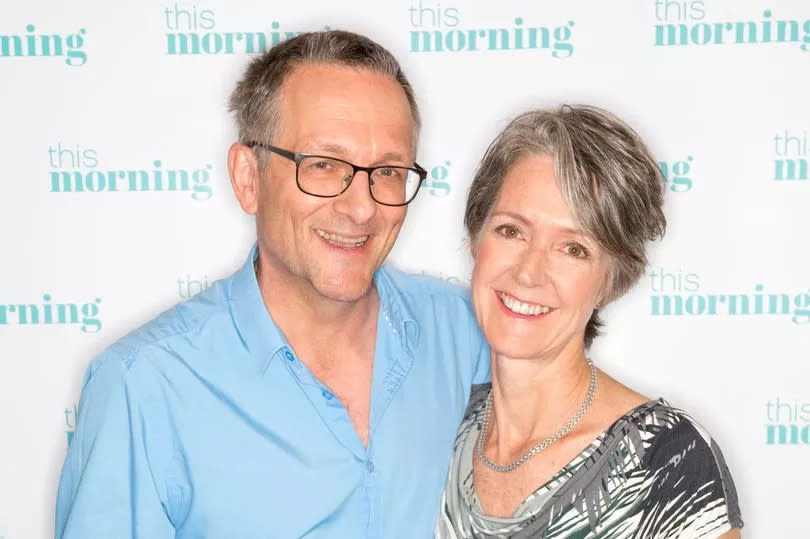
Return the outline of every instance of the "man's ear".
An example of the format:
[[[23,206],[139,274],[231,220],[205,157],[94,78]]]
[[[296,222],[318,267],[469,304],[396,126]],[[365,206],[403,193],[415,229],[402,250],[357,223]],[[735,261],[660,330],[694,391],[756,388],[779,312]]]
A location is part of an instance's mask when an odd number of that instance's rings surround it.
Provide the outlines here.
[[[255,215],[258,207],[258,184],[260,180],[257,159],[251,148],[237,141],[230,146],[228,154],[228,170],[233,191],[242,209],[248,214]]]

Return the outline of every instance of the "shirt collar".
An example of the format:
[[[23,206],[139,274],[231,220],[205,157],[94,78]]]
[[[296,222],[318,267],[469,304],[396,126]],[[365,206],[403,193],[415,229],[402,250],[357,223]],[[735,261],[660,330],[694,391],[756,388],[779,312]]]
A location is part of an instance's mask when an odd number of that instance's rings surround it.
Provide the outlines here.
[[[398,286],[387,268],[383,266],[375,273],[374,280],[380,300],[380,308],[384,319],[399,339],[400,344],[405,351],[414,352],[419,341],[420,327],[406,297]]]
[[[255,272],[254,263],[258,257],[258,248],[255,243],[244,265],[233,277],[229,300],[236,329],[244,345],[248,350],[260,363],[262,370],[266,368],[275,353],[289,344],[271,317],[266,307],[259,288]]]
[[[255,272],[254,264],[258,257],[258,248],[255,243],[244,265],[233,277],[229,300],[236,329],[243,343],[250,353],[260,361],[261,369],[265,369],[276,352],[289,345],[285,338],[269,314],[260,291]],[[394,281],[386,268],[382,267],[375,273],[374,280],[380,300],[381,313],[403,349],[412,353],[417,347],[420,331],[420,327],[404,295]]]

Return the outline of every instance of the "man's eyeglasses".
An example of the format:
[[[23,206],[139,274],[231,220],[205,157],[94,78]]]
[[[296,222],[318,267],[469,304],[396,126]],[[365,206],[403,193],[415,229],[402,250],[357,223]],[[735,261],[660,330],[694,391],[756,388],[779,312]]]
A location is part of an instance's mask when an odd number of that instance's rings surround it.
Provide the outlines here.
[[[259,147],[296,162],[296,182],[299,189],[306,194],[325,198],[338,196],[348,189],[357,172],[362,170],[368,174],[370,195],[377,203],[388,206],[404,206],[413,200],[428,172],[416,163],[411,167],[387,166],[363,167],[332,157],[293,152],[255,141],[251,141],[245,144],[249,147]]]

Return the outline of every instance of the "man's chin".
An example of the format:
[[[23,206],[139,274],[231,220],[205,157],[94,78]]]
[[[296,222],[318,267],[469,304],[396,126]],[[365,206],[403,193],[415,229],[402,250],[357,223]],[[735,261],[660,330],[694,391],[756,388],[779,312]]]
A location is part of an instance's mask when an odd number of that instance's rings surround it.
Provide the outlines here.
[[[350,302],[358,301],[363,299],[370,293],[374,276],[366,274],[362,275],[341,273],[327,276],[313,283],[315,290],[322,296],[333,301]]]

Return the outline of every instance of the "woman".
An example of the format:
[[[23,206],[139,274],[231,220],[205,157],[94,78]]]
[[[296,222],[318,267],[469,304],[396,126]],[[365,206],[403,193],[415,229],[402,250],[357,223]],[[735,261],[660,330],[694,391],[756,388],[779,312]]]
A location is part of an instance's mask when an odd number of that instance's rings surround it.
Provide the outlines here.
[[[436,537],[677,538],[739,537],[741,520],[734,486],[720,451],[709,435],[685,413],[660,400],[651,400],[616,381],[595,367],[586,353],[601,324],[596,311],[625,293],[641,276],[646,265],[645,244],[664,235],[663,183],[654,160],[637,133],[609,113],[592,107],[564,107],[557,111],[531,111],[513,120],[489,147],[472,183],[465,218],[475,262],[471,286],[476,317],[492,348],[492,385],[476,388],[460,430],[436,530]]]

